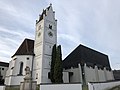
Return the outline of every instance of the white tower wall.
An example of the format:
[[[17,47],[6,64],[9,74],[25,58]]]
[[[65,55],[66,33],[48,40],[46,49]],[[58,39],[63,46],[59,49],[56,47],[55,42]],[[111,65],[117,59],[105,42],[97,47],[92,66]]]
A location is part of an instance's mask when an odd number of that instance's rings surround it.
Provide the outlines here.
[[[55,17],[54,13],[55,14],[53,10],[51,5],[43,11],[42,16],[40,16],[40,17],[36,24],[36,30],[35,41],[34,48],[35,58],[33,68],[33,78],[36,82],[37,80],[37,84],[44,83],[51,83],[50,80],[49,78],[48,80],[48,74],[50,71],[51,58],[52,48],[54,44],[57,44],[57,20],[56,22]],[[44,19],[40,19],[41,17]]]

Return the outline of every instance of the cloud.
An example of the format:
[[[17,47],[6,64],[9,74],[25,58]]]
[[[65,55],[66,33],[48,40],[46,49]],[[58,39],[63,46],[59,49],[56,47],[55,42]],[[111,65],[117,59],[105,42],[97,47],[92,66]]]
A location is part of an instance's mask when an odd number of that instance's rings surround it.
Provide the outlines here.
[[[112,67],[116,69],[120,68],[118,65],[120,57],[119,56],[120,50],[119,48],[120,44],[119,40],[120,36],[120,13],[119,9],[120,7],[119,5],[120,1],[118,0],[112,1],[114,0],[99,0],[101,1],[91,0],[62,0],[58,1],[54,0],[35,0],[37,1],[29,0],[16,0],[18,1],[14,0],[12,2],[9,0],[2,0],[0,3],[0,47],[4,47],[6,49],[0,48],[3,52],[0,52],[0,59],[11,60],[7,58],[14,53],[19,46],[23,40],[26,37],[34,39],[35,29],[35,21],[36,19],[42,11],[42,9],[49,5],[51,3],[53,4],[53,8],[55,11],[56,17],[58,21],[58,27],[57,25],[58,31],[58,44],[62,44],[63,54],[63,58],[64,58],[76,47],[81,43],[87,46],[104,53],[108,55],[109,56]],[[11,51],[10,54],[6,52],[7,50]],[[12,43],[7,43],[10,42]]]
[[[108,55],[109,56],[112,68],[116,68],[116,69],[120,68],[120,67],[116,67],[115,63],[114,65],[114,60],[115,62],[119,62],[120,57],[119,59],[120,48],[119,50],[120,43],[118,38],[120,37],[119,35],[120,33],[120,16],[120,12],[118,8],[120,8],[119,4],[120,2],[120,1],[103,0],[99,1],[93,0],[91,1],[87,0],[81,1],[83,0],[72,1],[74,0],[69,1],[69,5],[67,0],[62,1],[58,2],[53,2],[55,6],[58,18],[60,18],[58,21],[58,36],[61,34],[65,34],[72,38],[73,37],[75,37],[75,39],[73,40],[78,41],[75,43],[70,41],[72,40],[65,39],[66,37],[67,36],[62,36],[65,37],[64,39],[60,37],[60,42],[63,46],[64,51],[66,51],[66,53],[70,53],[69,51],[73,49],[74,47],[71,47],[74,43],[75,48],[77,45],[77,43],[83,43],[88,46],[94,49],[104,53]],[[67,43],[67,45],[65,41],[70,42],[72,43]],[[68,46],[67,48],[68,44],[70,44],[69,47]]]

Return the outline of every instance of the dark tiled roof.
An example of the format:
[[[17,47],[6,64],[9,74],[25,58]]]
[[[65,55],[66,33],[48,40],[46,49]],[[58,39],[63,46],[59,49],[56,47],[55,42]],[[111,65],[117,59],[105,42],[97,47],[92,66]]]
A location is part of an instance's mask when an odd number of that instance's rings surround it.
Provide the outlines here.
[[[105,67],[110,70],[111,70],[111,68],[109,62],[108,56],[99,52],[94,50],[82,45],[79,45],[78,47],[65,58],[63,62],[63,68],[67,68],[65,69],[73,67],[78,67],[79,62],[82,66],[85,62],[87,65],[87,66],[91,66],[94,67],[95,65],[99,67],[98,68],[104,69],[103,68]]]
[[[0,60],[0,66],[9,67],[9,63],[5,62],[1,62]]]
[[[29,39],[25,39],[16,52],[12,57],[16,55],[33,55],[34,53],[34,40]]]

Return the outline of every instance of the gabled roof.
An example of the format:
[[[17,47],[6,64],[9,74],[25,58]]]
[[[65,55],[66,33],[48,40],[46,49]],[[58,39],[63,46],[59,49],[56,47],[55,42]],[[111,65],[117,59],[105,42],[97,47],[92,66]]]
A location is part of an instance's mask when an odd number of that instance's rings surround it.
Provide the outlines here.
[[[18,49],[12,57],[16,55],[33,55],[34,53],[34,40],[29,39],[25,39]]]
[[[0,60],[0,66],[9,67],[9,63],[5,62],[1,62]]]
[[[105,67],[110,70],[111,70],[109,62],[108,56],[99,52],[94,50],[82,45],[80,45],[66,57],[63,62],[63,68],[67,68],[65,69],[73,67],[78,67],[79,62],[82,66],[85,62],[87,66],[89,66],[94,67],[95,65],[99,67],[98,68],[104,69],[103,68]]]

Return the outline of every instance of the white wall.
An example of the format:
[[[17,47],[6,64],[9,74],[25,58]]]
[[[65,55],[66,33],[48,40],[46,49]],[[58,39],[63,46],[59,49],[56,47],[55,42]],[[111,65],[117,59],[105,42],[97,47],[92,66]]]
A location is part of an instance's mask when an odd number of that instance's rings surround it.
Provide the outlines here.
[[[71,83],[74,83],[74,82],[81,82],[80,71],[79,68],[71,68],[71,69],[64,70],[65,72],[73,72],[73,75],[70,77],[70,81]],[[69,75],[68,76],[69,76]],[[69,78],[69,77],[68,77]],[[66,82],[66,81],[65,82]]]
[[[13,70],[10,68],[14,67],[15,61],[16,60],[12,60],[9,62],[9,66],[7,71],[6,72],[6,76],[8,76],[12,75]]]
[[[86,84],[89,82],[100,82],[114,80],[113,73],[112,71],[106,70],[106,68],[104,69],[98,69],[98,68],[96,65],[94,68],[89,66],[89,68],[86,64],[84,66],[84,70],[86,82]],[[64,70],[64,71],[70,73],[68,72],[73,72],[73,74],[70,78],[70,81],[73,82],[82,82],[82,76],[81,67],[79,64],[79,68],[72,68],[72,67],[69,69]],[[64,82],[68,82],[68,81],[64,79],[64,81]],[[63,73],[63,78],[64,78],[64,74]],[[69,75],[67,75],[68,77],[69,80]]]
[[[20,82],[23,81],[25,74],[25,70],[26,66],[30,67],[30,71],[32,66],[32,62],[33,56],[31,55],[17,55],[15,56],[14,56],[10,62],[9,67],[7,71],[6,77],[5,80],[5,84],[8,85],[20,85]],[[23,62],[23,71],[22,75],[19,75],[20,67],[20,63]],[[27,59],[28,57],[29,59],[30,60]]]
[[[2,66],[0,66],[1,71],[1,75],[4,77],[1,78],[5,79],[6,73],[6,72],[8,69],[8,67]],[[3,69],[4,69],[4,70],[3,71]]]
[[[107,81],[114,80],[113,73],[112,71],[101,69],[97,69],[97,66],[94,67],[96,68],[89,67],[85,65],[84,68],[85,72],[86,84],[89,82],[102,82]]]
[[[98,72],[99,77],[99,81],[104,82],[102,81],[106,81],[104,70],[99,69]]]
[[[20,67],[20,63],[23,62],[23,75],[25,75],[25,70],[26,66],[30,67],[30,71],[31,70],[32,62],[32,57],[34,56],[30,55],[19,55],[17,56],[16,57],[16,58],[14,66],[12,75],[18,75],[19,73]],[[26,59],[29,58],[29,60]]]
[[[91,67],[86,67],[85,70],[86,83],[91,82],[96,82],[96,76],[95,69],[94,69]]]
[[[117,82],[112,82],[100,83],[88,83],[88,86],[89,90],[104,90],[109,89],[116,86],[120,85],[120,81],[115,81]]]
[[[82,90],[82,85],[80,84],[48,84],[44,85],[40,85],[40,90]]]
[[[0,86],[0,90],[5,90],[5,86]]]
[[[65,83],[69,83],[69,72],[63,72],[63,82]]]
[[[106,71],[107,75],[107,80],[114,80],[113,72],[108,70]]]

